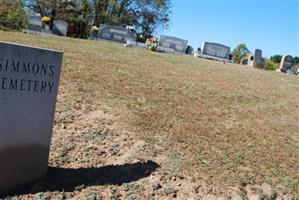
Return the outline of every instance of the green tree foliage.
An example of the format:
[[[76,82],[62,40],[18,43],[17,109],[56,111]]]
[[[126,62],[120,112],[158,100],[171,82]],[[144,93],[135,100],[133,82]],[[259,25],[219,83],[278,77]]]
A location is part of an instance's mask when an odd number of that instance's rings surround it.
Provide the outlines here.
[[[270,60],[275,63],[280,63],[282,58],[282,55],[274,55],[270,57]]]
[[[248,56],[246,55],[250,52],[249,51],[245,44],[243,43],[240,44],[233,50],[232,55],[232,59],[234,63],[240,63],[241,59],[246,56]]]
[[[0,0],[0,29],[5,30],[19,30],[25,27],[26,25],[26,17],[22,1],[20,0],[13,0],[15,1],[7,0]]]
[[[42,16],[46,15],[52,18],[52,20],[57,19],[66,20],[70,25],[70,30],[69,35],[76,37],[87,37],[89,28],[93,25],[98,27],[103,24],[122,26],[130,25],[135,26],[137,32],[139,36],[145,36],[144,40],[150,35],[160,28],[166,27],[169,21],[170,9],[170,0],[70,0],[25,0],[27,5]]]
[[[275,62],[270,58],[271,59],[266,59],[265,61],[264,68],[266,70],[275,70],[279,68],[279,63]]]
[[[298,65],[299,63],[299,57],[295,56],[293,59],[293,65]]]

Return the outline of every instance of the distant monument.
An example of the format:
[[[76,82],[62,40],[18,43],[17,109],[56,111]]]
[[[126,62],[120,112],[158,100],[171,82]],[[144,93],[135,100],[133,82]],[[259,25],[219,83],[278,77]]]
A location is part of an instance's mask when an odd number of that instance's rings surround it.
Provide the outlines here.
[[[204,42],[202,48],[202,49],[199,55],[200,57],[209,58],[207,59],[222,60],[229,61],[230,57],[230,47],[221,44],[210,42]]]
[[[164,52],[169,53],[178,53],[185,54],[186,52],[188,41],[177,37],[169,36],[165,35],[161,35],[160,38],[159,45],[158,49],[159,49]]]
[[[284,55],[281,60],[279,71],[282,72],[287,73],[289,69],[290,70],[291,70],[293,62],[293,57],[289,55]]]
[[[127,41],[136,41],[137,37],[136,33],[125,28],[117,26],[101,25],[100,26],[98,33],[99,34],[94,34],[91,39],[97,40],[100,39],[116,42],[120,43],[127,44]]]
[[[246,58],[243,58],[240,62],[240,64],[245,65],[247,65],[253,67],[259,67],[262,63],[263,62],[262,55],[262,50],[258,49],[256,49],[254,53],[255,54],[249,53]]]
[[[31,33],[46,34],[62,36],[66,36],[67,34],[68,27],[68,23],[64,21],[60,20],[54,20],[53,23],[52,30],[50,25],[43,22],[42,23],[42,18],[39,16],[29,16],[29,20],[28,29],[24,31]]]

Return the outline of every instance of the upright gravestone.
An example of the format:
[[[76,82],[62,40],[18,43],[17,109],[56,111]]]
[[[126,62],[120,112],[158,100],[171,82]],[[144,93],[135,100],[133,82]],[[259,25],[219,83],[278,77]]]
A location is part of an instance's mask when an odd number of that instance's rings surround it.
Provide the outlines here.
[[[53,28],[52,33],[56,35],[62,36],[66,36],[67,34],[68,27],[68,23],[64,21],[60,20],[54,20],[53,23]]]
[[[230,48],[230,47],[221,44],[209,42],[204,42],[202,48],[201,55],[205,57],[212,58],[217,58],[222,59],[229,60]]]
[[[42,31],[42,24],[43,26],[41,19],[41,17],[37,16],[30,16],[29,19],[28,29],[31,31],[35,31],[39,32]]]
[[[0,196],[15,188],[24,184],[32,182],[46,175],[48,164],[48,159],[55,107],[63,53],[45,49],[36,48],[9,43],[4,42],[0,42]]]
[[[255,49],[254,58],[256,65],[258,65],[262,63],[262,50],[260,49]]]
[[[291,70],[292,66],[293,59],[292,56],[288,55],[284,55],[281,60],[280,66],[279,70],[282,72],[286,72],[285,73],[289,70]]]
[[[101,25],[99,30],[98,37],[100,39],[102,39],[117,42],[125,44],[128,42],[126,41],[136,41],[137,36],[136,35],[135,33],[126,29],[122,27],[114,26]]]
[[[171,52],[171,51],[179,53],[186,53],[187,46],[188,42],[187,40],[183,40],[183,39],[171,36],[169,36],[161,35],[160,38],[159,45],[163,51],[163,49],[167,52]],[[171,50],[168,50],[169,49]]]

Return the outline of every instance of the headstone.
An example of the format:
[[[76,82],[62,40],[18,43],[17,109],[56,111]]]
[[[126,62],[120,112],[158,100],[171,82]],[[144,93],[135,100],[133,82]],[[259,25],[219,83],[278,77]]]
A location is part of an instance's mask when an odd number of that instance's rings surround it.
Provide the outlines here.
[[[204,42],[202,48],[201,55],[205,56],[203,57],[217,58],[229,60],[230,48],[230,47],[221,44],[209,42]]]
[[[36,31],[40,32],[42,29],[42,24],[43,24],[41,20],[41,17],[39,16],[30,16],[29,18],[29,22],[28,29],[31,31]]]
[[[137,36],[136,35],[135,33],[126,29],[126,28],[114,26],[101,25],[99,30],[98,37],[100,39],[102,39],[117,42],[125,44],[128,42],[126,41],[136,41]]]
[[[288,55],[284,55],[281,60],[279,71],[280,70],[281,72],[285,72],[286,73],[289,68],[291,71],[293,59],[292,56]]]
[[[254,58],[256,65],[258,65],[262,63],[262,50],[260,49],[255,49]]]
[[[51,50],[43,49],[3,42],[0,42],[0,196],[19,186],[35,181],[46,175],[48,164],[48,159],[55,107],[63,53]]]
[[[62,36],[66,36],[67,34],[68,27],[68,23],[64,21],[60,20],[54,20],[53,23],[53,28],[52,33],[56,35]]]
[[[250,54],[249,52],[247,60],[247,65],[253,67],[254,67],[255,63],[254,56],[251,52]]]
[[[173,49],[172,50],[175,52],[178,53],[185,53],[187,48],[188,41],[186,40],[181,39],[176,37],[170,36],[161,35],[160,38],[159,42],[159,46],[163,48],[160,49],[162,49],[168,50],[167,51],[168,52],[172,51],[167,49]]]

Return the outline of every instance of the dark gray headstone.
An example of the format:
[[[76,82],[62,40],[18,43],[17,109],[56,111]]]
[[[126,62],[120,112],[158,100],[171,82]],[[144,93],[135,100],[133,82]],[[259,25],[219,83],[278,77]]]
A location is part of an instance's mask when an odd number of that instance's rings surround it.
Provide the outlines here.
[[[185,53],[186,51],[187,46],[188,42],[187,40],[184,40],[176,37],[170,36],[161,35],[160,38],[159,42],[159,46],[163,48],[162,49],[166,48],[167,49],[173,49],[174,52],[181,53]]]
[[[209,42],[204,42],[203,45],[202,49],[201,54],[206,56],[215,57],[217,58],[229,60],[230,48],[230,47],[221,44]]]
[[[42,29],[43,22],[41,21],[41,17],[37,16],[30,16],[29,18],[29,22],[28,29],[32,31],[36,31],[40,32]]]
[[[262,50],[260,49],[255,49],[254,57],[256,65],[257,64],[263,63],[262,62]]]
[[[125,44],[128,42],[126,41],[136,41],[137,36],[136,35],[136,34],[122,27],[112,26],[101,25],[100,28],[98,35],[98,38],[101,39],[117,42]]]
[[[68,27],[68,23],[64,21],[60,20],[54,20],[53,23],[53,28],[52,33],[56,35],[62,36],[66,36],[67,34]]]
[[[37,180],[46,175],[48,164],[48,159],[55,107],[63,53],[55,51],[14,44],[10,43],[0,42],[0,196],[17,187]]]

